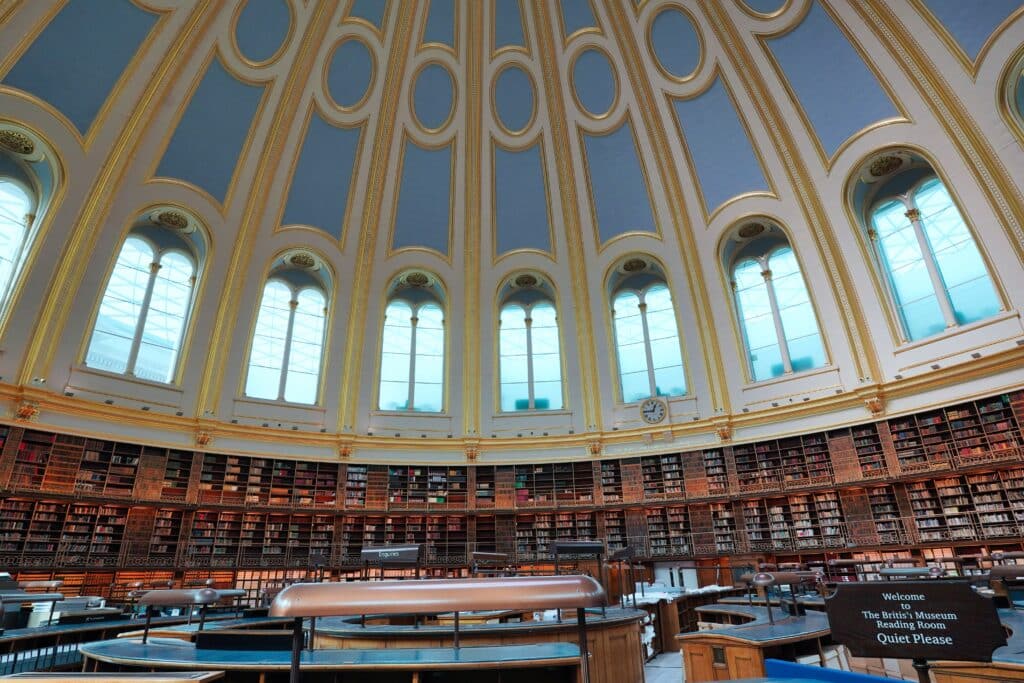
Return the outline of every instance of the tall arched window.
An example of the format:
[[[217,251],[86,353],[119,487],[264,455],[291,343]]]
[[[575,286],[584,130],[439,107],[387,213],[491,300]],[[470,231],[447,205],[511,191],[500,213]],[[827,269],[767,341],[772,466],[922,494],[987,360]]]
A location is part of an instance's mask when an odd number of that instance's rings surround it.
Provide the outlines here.
[[[907,340],[912,341],[938,334],[949,328],[974,322],[997,314],[1002,308],[1001,301],[980,251],[949,191],[930,167],[920,160],[893,156],[881,158],[898,159],[899,165],[910,167],[879,183],[867,205],[868,232],[874,252],[885,278],[889,294]]]
[[[131,234],[125,239],[102,298],[85,359],[86,366],[158,382],[169,383],[173,381],[186,322],[191,309],[196,268],[193,256],[174,240],[174,247],[160,248],[156,242],[137,234]]]
[[[612,307],[615,341],[623,402],[629,403],[653,396],[673,396],[686,394],[686,385],[678,330],[671,295],[657,265],[640,258],[632,258],[625,261],[616,272],[613,284]]]
[[[563,408],[562,373],[558,321],[547,283],[532,274],[521,274],[511,280],[504,295],[499,320],[500,406],[506,412],[529,410],[557,410]]]
[[[264,288],[254,333],[246,386],[246,395],[255,398],[313,404],[317,402],[325,320],[325,296],[318,290],[310,287],[298,291],[280,280],[270,280]]]
[[[440,289],[432,277],[418,271],[401,275],[393,287],[385,313],[382,341],[378,409],[392,411],[442,412],[444,408],[445,344],[444,315]]]
[[[0,176],[0,310],[6,305],[13,285],[14,275],[20,262],[28,239],[33,202],[30,196],[21,185],[8,178]]]
[[[780,229],[756,223],[741,227],[730,246],[733,250],[731,275],[740,327],[753,381],[760,381],[825,365],[826,357],[822,338],[814,310],[795,254]],[[757,236],[748,241],[743,235]]]

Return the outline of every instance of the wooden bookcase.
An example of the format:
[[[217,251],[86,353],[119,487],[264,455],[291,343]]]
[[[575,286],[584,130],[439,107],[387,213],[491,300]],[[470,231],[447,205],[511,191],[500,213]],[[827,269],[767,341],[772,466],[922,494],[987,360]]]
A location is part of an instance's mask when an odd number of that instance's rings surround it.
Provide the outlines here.
[[[552,540],[592,538],[605,541],[611,551],[631,544],[642,556],[713,561],[715,555],[750,553],[791,558],[848,556],[852,551],[882,553],[889,547],[918,544],[966,554],[1024,547],[1024,467],[1020,423],[1024,416],[1024,393],[980,399],[904,417],[782,439],[681,453],[520,465],[374,465],[198,453],[0,426],[0,565],[45,573],[107,571],[118,564],[148,571],[304,570],[323,557],[345,567],[358,566],[360,547],[391,542],[422,542],[433,566],[462,564],[469,549],[511,553],[513,561],[549,563]]]
[[[623,497],[622,477],[619,460],[600,461],[601,487],[604,504],[622,501]]]
[[[160,498],[165,501],[180,502],[186,501],[190,483],[194,458],[194,454],[186,451],[168,450]]]
[[[345,501],[344,502],[345,508],[361,508],[365,506],[366,498],[366,491],[368,475],[368,467],[365,465],[359,465],[349,464],[346,468]]]

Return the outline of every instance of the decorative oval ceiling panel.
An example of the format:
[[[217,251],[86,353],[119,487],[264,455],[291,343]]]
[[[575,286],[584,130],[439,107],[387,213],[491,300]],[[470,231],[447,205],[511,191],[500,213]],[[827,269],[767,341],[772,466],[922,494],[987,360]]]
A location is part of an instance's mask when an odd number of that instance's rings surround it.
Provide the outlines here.
[[[452,114],[454,89],[451,75],[446,68],[437,63],[432,63],[423,68],[416,80],[414,95],[414,110],[419,123],[427,130],[434,131],[442,129]]]
[[[348,39],[338,45],[335,49],[328,67],[327,77],[329,94],[336,104],[344,108],[354,108],[361,103],[366,96],[371,84],[374,70],[373,58],[368,48],[358,39]]]
[[[595,118],[604,117],[612,108],[616,99],[617,84],[610,64],[606,56],[596,49],[587,49],[580,54],[575,61],[572,72],[573,85],[577,97],[584,110]]]
[[[517,133],[524,131],[532,121],[535,109],[533,88],[530,78],[520,67],[512,66],[503,70],[496,79],[494,95],[494,105],[500,124],[510,132]]]
[[[700,37],[691,19],[682,11],[670,8],[659,13],[651,23],[650,40],[660,66],[671,77],[682,80],[692,76],[700,66],[702,52]]]
[[[245,59],[255,63],[265,63],[271,61],[279,51],[289,33],[292,20],[290,7],[286,0],[247,0],[242,9],[235,27],[235,40],[239,51]]]

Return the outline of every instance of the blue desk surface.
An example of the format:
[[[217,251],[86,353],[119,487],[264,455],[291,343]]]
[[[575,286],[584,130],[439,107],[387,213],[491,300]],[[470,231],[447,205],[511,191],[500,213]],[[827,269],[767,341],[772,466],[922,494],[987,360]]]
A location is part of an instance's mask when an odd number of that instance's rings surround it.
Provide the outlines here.
[[[774,641],[791,641],[797,639],[818,637],[829,634],[830,628],[826,613],[809,611],[802,617],[787,617],[780,608],[773,608],[775,623],[770,624],[765,606],[738,604],[715,604],[696,607],[697,613],[714,613],[736,615],[751,617],[752,621],[746,624],[727,626],[709,631],[701,631],[683,635],[682,638],[701,638],[714,635],[752,643],[770,643]]]
[[[301,668],[331,670],[381,668],[393,669],[452,668],[461,666],[479,668],[503,668],[575,664],[580,657],[577,645],[565,643],[546,643],[528,646],[498,646],[451,648],[370,649],[336,649],[304,650],[301,654]],[[83,644],[80,649],[85,658],[143,668],[159,668],[249,670],[285,670],[290,667],[291,650],[244,651],[197,649],[193,644],[176,639],[155,638],[144,644],[139,639],[122,639]]]
[[[1000,622],[1011,631],[1011,635],[1007,638],[1007,645],[997,649],[993,653],[993,662],[1018,665],[1024,665],[1024,611],[1012,609],[999,609]]]
[[[125,631],[145,628],[145,620],[140,618],[132,619],[125,618],[73,624],[59,624],[29,628],[13,629],[7,629],[0,637],[0,646],[6,642],[42,637],[64,635],[73,633],[94,631],[98,633],[110,629]],[[167,625],[179,624],[186,626],[187,615],[174,617],[162,617],[152,618],[152,627]],[[215,623],[219,624],[223,620],[236,620],[236,614],[207,616],[206,628],[212,627]],[[198,617],[193,617],[194,625],[198,627]]]
[[[354,637],[370,635],[377,637],[393,634],[407,636],[435,636],[439,633],[452,633],[453,627],[452,623],[440,624],[422,624],[418,627],[411,625],[369,624],[364,627],[359,625],[359,617],[322,617],[317,619],[317,633],[330,636],[343,637]],[[461,623],[460,633],[527,630],[569,628],[576,629],[575,610],[566,610],[561,621],[532,621],[497,623]],[[588,627],[593,627],[626,621],[639,620],[647,616],[647,612],[638,609],[614,607],[608,607],[604,616],[597,610],[587,610],[586,620]]]

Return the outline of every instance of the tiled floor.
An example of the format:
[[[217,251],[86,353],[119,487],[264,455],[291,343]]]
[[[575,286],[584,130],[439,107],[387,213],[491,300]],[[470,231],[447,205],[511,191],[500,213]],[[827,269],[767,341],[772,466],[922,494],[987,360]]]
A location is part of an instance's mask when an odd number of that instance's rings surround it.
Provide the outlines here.
[[[683,683],[682,660],[681,654],[676,652],[659,655],[647,664],[645,668],[646,683]]]

